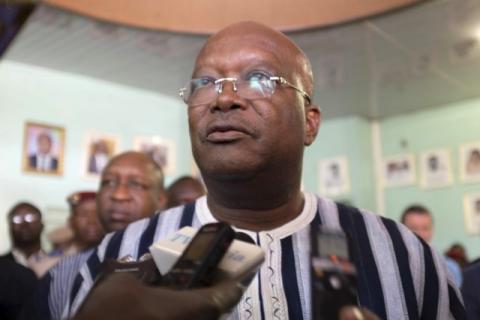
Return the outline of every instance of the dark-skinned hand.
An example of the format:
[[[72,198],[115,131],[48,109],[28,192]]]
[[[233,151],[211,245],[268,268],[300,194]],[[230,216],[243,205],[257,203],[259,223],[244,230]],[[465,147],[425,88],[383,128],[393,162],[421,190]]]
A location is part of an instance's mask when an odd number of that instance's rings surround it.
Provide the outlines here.
[[[146,320],[151,319],[162,320],[167,319],[186,320],[194,319],[203,320],[218,319],[220,315],[229,311],[240,301],[244,289],[234,281],[225,281],[208,288],[181,291],[163,287],[146,286],[133,276],[127,273],[118,273],[110,276],[92,290],[77,314],[73,319],[78,320],[111,319],[119,320],[142,319]]]

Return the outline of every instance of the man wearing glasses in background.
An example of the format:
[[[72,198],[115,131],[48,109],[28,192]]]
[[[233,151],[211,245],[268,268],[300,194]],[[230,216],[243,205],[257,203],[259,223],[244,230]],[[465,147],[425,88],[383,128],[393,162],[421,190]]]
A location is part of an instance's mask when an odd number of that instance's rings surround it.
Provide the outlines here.
[[[7,216],[12,244],[12,250],[2,257],[16,262],[17,263],[36,271],[36,267],[42,259],[48,257],[41,247],[41,234],[43,230],[42,215],[40,210],[32,204],[27,202],[22,202],[15,205],[9,212]]]

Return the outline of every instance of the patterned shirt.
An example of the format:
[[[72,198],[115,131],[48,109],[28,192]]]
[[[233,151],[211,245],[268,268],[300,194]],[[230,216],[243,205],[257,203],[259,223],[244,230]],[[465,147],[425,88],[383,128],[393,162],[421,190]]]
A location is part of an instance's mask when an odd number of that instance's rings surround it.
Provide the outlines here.
[[[447,273],[444,259],[402,225],[380,216],[336,203],[330,200],[316,197],[313,193],[304,193],[305,202],[303,210],[299,216],[276,229],[258,232],[236,229],[250,235],[265,252],[265,262],[228,319],[312,319],[311,302],[309,251],[310,245],[310,228],[322,225],[332,229],[343,230],[351,240],[352,258],[358,273],[358,295],[359,305],[368,308],[383,319],[464,319],[465,312],[458,290],[451,276]],[[216,221],[208,207],[205,196],[187,206],[174,208],[152,218],[138,221],[130,225],[124,230],[107,236],[81,269],[74,283],[70,301],[63,314],[72,316],[76,312],[91,288],[101,262],[107,258],[118,258],[128,255],[138,258],[147,252],[151,244],[173,233],[181,227],[190,225],[197,228],[204,224]]]

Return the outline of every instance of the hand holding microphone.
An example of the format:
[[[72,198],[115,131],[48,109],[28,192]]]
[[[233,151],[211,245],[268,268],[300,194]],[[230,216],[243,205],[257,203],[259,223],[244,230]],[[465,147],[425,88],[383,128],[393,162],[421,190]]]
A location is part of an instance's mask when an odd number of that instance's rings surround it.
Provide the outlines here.
[[[106,318],[125,319],[217,319],[221,315],[231,310],[240,300],[244,290],[265,258],[262,249],[252,244],[254,240],[248,239],[248,235],[236,235],[231,227],[223,223],[205,224],[197,233],[193,228],[187,227],[149,247],[152,256],[146,259],[141,258],[139,262],[126,259],[105,261],[93,288],[81,307],[75,319],[102,319]],[[240,240],[233,240],[236,236]]]
[[[146,286],[133,275],[126,273],[115,273],[105,279],[102,284],[94,288],[91,293],[74,319],[79,320],[112,319],[120,320],[141,319],[149,319],[164,320],[168,319],[185,320],[195,319],[206,320],[216,319],[233,308],[239,301],[243,293],[243,287],[234,280],[225,280],[211,287],[192,290],[178,290],[161,287]]]

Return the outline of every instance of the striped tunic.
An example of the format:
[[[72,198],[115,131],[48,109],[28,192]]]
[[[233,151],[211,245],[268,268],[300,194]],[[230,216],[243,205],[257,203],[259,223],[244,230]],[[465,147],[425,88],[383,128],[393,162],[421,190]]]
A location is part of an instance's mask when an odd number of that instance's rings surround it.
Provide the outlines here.
[[[357,268],[359,305],[368,308],[382,319],[464,319],[465,313],[458,290],[451,276],[447,274],[444,259],[402,225],[374,214],[338,204],[310,193],[304,193],[305,201],[304,209],[298,217],[276,229],[258,232],[236,229],[250,235],[265,252],[265,261],[229,319],[312,319],[310,303],[311,299],[309,256],[310,239],[309,234],[311,227],[321,225],[334,229],[343,230],[352,240],[352,258]],[[171,209],[150,219],[141,220],[128,226],[125,230],[108,235],[83,267],[75,280],[69,303],[64,310],[64,316],[73,315],[86,297],[98,272],[100,263],[106,258],[118,258],[128,255],[138,258],[147,252],[151,244],[185,226],[190,225],[197,228],[204,224],[216,221],[207,206],[204,196],[192,204]]]

